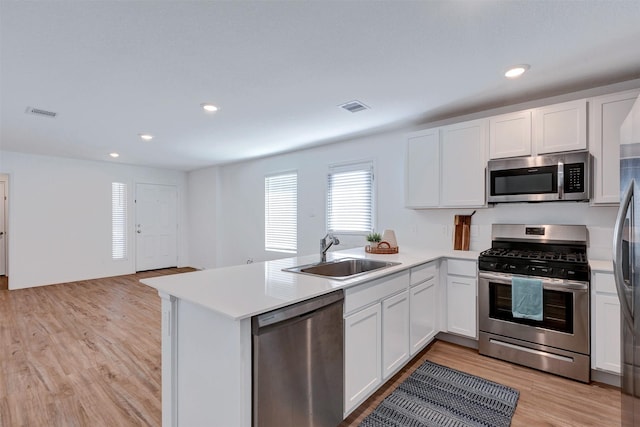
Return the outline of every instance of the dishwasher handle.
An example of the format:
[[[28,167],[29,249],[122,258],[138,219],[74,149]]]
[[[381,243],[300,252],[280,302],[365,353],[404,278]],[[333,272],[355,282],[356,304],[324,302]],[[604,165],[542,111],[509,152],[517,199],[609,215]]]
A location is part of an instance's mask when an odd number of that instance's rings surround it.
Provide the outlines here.
[[[335,303],[344,299],[343,291],[339,290],[328,294],[317,297],[312,299],[288,306],[255,316],[252,320],[254,334],[258,333],[260,329],[278,323],[297,318],[316,311],[322,308]]]

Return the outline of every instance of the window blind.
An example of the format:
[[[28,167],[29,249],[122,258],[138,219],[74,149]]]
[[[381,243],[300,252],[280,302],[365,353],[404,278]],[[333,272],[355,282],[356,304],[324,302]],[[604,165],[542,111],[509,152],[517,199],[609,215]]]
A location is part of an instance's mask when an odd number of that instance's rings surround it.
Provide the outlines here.
[[[112,182],[112,259],[116,260],[127,259],[127,185],[124,183]]]
[[[374,227],[374,211],[373,166],[372,162],[367,162],[347,165],[331,166],[328,176],[327,207],[327,230],[337,233],[365,234],[370,233]]]
[[[265,250],[292,253],[296,253],[297,249],[297,172],[265,177]]]

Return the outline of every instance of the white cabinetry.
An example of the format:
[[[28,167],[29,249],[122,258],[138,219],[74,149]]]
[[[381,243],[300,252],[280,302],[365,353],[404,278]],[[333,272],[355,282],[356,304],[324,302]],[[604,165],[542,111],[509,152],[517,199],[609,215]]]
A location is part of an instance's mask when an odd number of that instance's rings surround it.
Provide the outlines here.
[[[344,306],[345,316],[345,386],[344,406],[345,416],[377,389],[383,379],[391,375],[401,368],[409,356],[409,308],[408,291],[411,273],[407,270],[346,289]]]
[[[415,267],[411,269],[411,287],[409,291],[410,307],[410,352],[411,357],[421,350],[434,338],[438,331],[437,324],[438,315],[437,308],[437,297],[438,271],[436,263],[434,262]]]
[[[405,205],[411,208],[454,207],[477,207],[485,205],[486,120],[475,120],[434,129],[430,129],[412,134],[408,137],[406,162]]]
[[[406,206],[414,208],[435,207],[439,206],[440,158],[440,148],[439,129],[435,128],[413,134],[408,139],[407,148],[406,167],[405,198]]]
[[[632,90],[593,98],[590,102],[590,126],[589,139],[590,150],[594,160],[594,187],[592,204],[618,204],[620,195],[619,181],[620,139],[620,128],[639,94],[640,90]]]
[[[562,103],[539,108],[534,110],[533,127],[534,142],[536,154],[540,154],[578,150],[582,150],[587,148],[587,100],[580,100]]]
[[[489,127],[490,131],[489,142],[489,158],[494,159],[523,156],[528,156],[532,154],[532,142],[531,111],[526,110],[513,113],[492,117],[489,120]]]
[[[617,374],[621,373],[621,360],[620,349],[621,345],[620,334],[620,308],[612,272],[593,272],[592,277],[592,315],[592,368]]]
[[[441,205],[453,207],[480,206],[485,205],[485,169],[486,165],[485,152],[486,120],[475,120],[444,127],[441,130]]]
[[[587,100],[581,100],[551,105],[531,110],[525,110],[489,118],[489,159],[495,159],[534,155],[568,151],[583,150],[587,148]]]
[[[409,357],[409,291],[404,291],[399,294],[382,301],[382,375],[385,380],[402,367]]]
[[[476,273],[477,267],[475,261],[449,259],[447,262],[447,331],[453,333],[476,339],[477,339],[477,292]]]
[[[345,330],[345,414],[354,408],[381,384],[382,379],[381,372],[381,305],[376,304],[345,318],[344,326]]]

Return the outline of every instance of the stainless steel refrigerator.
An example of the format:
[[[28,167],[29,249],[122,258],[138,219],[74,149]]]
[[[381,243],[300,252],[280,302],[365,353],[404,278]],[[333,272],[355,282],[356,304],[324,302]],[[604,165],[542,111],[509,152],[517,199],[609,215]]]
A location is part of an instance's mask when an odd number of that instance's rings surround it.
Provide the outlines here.
[[[640,426],[640,259],[640,187],[640,98],[637,99],[620,130],[620,177],[621,201],[614,229],[613,262],[615,280],[620,301],[622,345],[621,349],[622,365],[622,427]]]

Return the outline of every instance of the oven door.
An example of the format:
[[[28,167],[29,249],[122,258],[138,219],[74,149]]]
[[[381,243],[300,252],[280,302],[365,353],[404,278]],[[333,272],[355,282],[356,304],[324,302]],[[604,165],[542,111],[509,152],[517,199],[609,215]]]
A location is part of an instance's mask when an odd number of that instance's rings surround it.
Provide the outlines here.
[[[584,354],[589,354],[590,347],[589,336],[589,284],[585,282],[570,281],[538,277],[543,283],[543,321],[513,318],[511,304],[511,280],[513,276],[508,274],[484,272],[482,270],[479,274],[479,330],[485,332]]]

